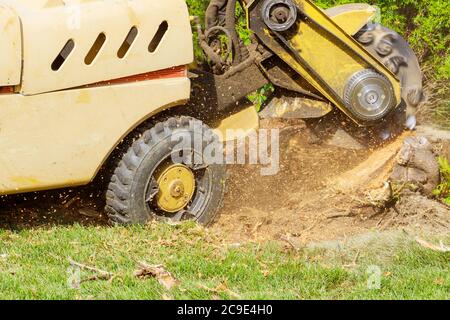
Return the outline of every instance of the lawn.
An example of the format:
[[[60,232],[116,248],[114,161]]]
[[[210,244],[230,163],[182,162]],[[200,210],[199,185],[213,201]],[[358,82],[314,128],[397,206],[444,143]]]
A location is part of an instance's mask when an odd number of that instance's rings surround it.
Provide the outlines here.
[[[141,227],[107,227],[59,226],[18,231],[0,230],[0,299],[373,299],[450,299],[449,255],[423,248],[403,236],[386,246],[378,244],[369,244],[362,249],[306,249],[295,250],[280,243],[232,245],[223,243],[219,236],[193,224],[174,226],[157,223]],[[134,274],[142,262],[151,265],[161,265],[175,278],[173,287],[168,289],[154,277],[140,278]],[[113,273],[109,280],[95,279],[98,272],[72,266],[70,261]],[[73,285],[74,274],[81,284]]]

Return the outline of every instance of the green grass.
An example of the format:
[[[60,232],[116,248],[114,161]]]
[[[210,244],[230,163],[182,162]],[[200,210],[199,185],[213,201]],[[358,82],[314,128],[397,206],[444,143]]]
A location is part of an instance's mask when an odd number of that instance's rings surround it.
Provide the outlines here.
[[[450,98],[443,98],[442,101],[438,102],[434,108],[432,110],[433,122],[439,126],[437,127],[439,127],[445,130],[450,130]]]
[[[0,230],[0,299],[159,299],[163,298],[186,299],[236,298],[251,299],[448,299],[450,295],[449,261],[448,256],[421,248],[409,241],[398,241],[393,245],[381,249],[368,245],[360,255],[354,267],[348,267],[356,255],[356,249],[342,254],[331,249],[304,249],[299,252],[288,250],[280,244],[270,243],[262,245],[248,244],[239,247],[222,244],[218,237],[193,224],[174,226],[163,224],[154,224],[144,227],[85,227],[77,225],[17,231]],[[114,273],[115,277],[110,281],[99,280],[83,282],[79,289],[72,289],[67,282],[70,273],[68,257],[78,262]],[[144,280],[136,278],[133,274],[141,260],[151,264],[162,264],[179,280],[179,284],[168,291],[153,278]],[[371,290],[367,288],[367,267],[376,263],[382,271],[381,290]],[[82,270],[80,278],[86,278],[94,274]]]

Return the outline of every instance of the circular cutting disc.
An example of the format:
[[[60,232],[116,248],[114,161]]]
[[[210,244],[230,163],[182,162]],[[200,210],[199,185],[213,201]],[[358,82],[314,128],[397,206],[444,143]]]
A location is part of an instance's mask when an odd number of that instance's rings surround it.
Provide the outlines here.
[[[396,101],[392,84],[390,82],[386,77],[370,69],[366,69],[355,73],[350,79],[345,89],[344,96],[345,103],[354,116],[363,121],[376,121],[385,117],[396,105]]]

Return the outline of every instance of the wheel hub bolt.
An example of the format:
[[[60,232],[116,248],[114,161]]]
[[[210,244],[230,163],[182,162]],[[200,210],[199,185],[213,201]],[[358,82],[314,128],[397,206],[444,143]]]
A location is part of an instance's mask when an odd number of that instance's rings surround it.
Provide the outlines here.
[[[170,187],[170,192],[171,196],[175,198],[179,198],[183,196],[185,192],[184,191],[184,187],[181,181],[177,180],[178,181],[174,181]]]

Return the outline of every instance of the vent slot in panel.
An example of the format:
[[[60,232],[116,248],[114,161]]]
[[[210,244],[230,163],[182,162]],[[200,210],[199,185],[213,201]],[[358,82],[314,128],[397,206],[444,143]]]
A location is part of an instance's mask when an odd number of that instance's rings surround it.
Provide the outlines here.
[[[106,36],[104,33],[100,33],[85,58],[85,64],[90,66],[98,55],[101,49],[106,41]]]
[[[118,51],[117,55],[120,59],[124,58],[130,49],[132,45],[136,39],[138,34],[138,30],[135,26],[133,27],[132,27],[125,39],[123,43]]]

